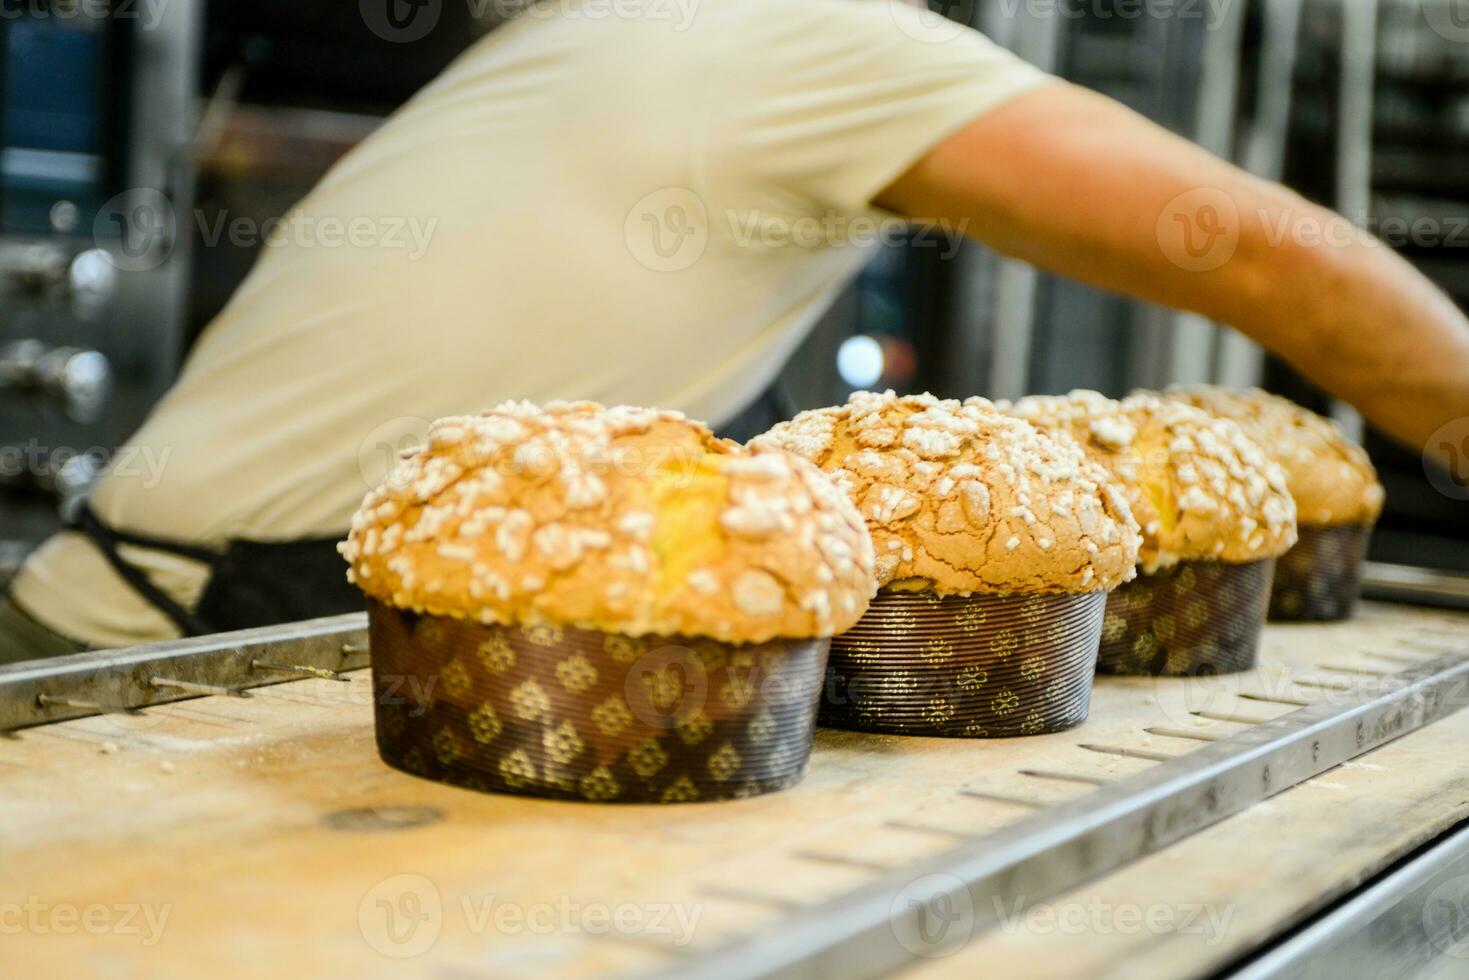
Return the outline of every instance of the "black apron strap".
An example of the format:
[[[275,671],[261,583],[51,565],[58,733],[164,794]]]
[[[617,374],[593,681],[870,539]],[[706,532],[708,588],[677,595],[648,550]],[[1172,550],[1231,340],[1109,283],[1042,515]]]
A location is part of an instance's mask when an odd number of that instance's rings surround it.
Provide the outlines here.
[[[167,617],[187,636],[201,635],[210,631],[205,623],[159,588],[139,569],[125,560],[119,552],[119,545],[132,545],[179,555],[214,566],[219,557],[217,553],[194,546],[115,530],[102,522],[87,504],[82,504],[73,520],[74,527],[89,538],[111,566],[136,592]]]
[[[232,540],[217,563],[195,611],[217,631],[244,629],[364,610],[364,595],[347,580],[348,565],[336,550],[345,533],[337,536],[277,542]]]
[[[73,526],[89,538],[116,572],[146,601],[166,616],[187,636],[258,627],[361,610],[365,605],[361,594],[346,580],[347,565],[335,549],[341,536],[274,542],[231,540],[223,552],[181,542],[116,530],[107,525],[85,504],[73,519]],[[158,587],[142,572],[119,554],[119,545],[142,547],[199,561],[209,566],[209,578],[195,609],[190,611]]]

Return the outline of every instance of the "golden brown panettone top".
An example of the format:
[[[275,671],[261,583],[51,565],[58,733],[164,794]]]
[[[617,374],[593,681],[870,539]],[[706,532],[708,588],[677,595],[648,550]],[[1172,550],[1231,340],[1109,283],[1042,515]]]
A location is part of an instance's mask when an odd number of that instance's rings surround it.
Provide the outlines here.
[[[476,416],[444,418],[431,425],[427,446],[407,452],[382,486],[367,495],[341,548],[354,582],[368,595],[401,608],[492,623],[549,623],[630,635],[661,634],[697,635],[733,643],[833,635],[860,619],[875,589],[871,540],[855,508],[832,482],[804,459],[775,450],[748,451],[675,412],[581,403],[509,403]]]
[[[752,446],[787,448],[817,463],[848,491],[869,524],[877,551],[878,582],[887,587],[929,589],[943,594],[1067,592],[1080,593],[1112,588],[1134,575],[1139,531],[1118,488],[1104,470],[1090,463],[1074,445],[1053,440],[1026,423],[1002,415],[978,398],[963,404],[926,395],[899,397],[889,393],[856,392],[845,405],[805,412],[752,441]]]
[[[1029,396],[1003,408],[1050,431],[1068,433],[1121,480],[1134,513],[1144,530],[1140,559],[1144,571],[1154,571],[1182,560],[1217,560],[1236,564],[1282,555],[1296,540],[1295,507],[1287,490],[1284,470],[1270,461],[1237,424],[1176,401],[1139,393],[1119,402],[1092,391],[1074,391],[1065,396]]]
[[[1296,504],[1298,521],[1304,525],[1370,525],[1380,516],[1385,492],[1364,449],[1349,440],[1336,423],[1283,398],[1257,389],[1245,390],[1211,386],[1169,388],[1163,396],[1184,401],[1215,415],[1235,420],[1264,452],[1285,470],[1288,488]]]

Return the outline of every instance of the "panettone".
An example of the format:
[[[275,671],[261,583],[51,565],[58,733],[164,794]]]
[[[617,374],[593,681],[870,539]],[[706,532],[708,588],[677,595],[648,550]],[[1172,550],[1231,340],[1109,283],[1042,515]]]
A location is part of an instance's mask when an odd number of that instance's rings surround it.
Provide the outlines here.
[[[1281,555],[1296,541],[1296,509],[1286,485],[1286,474],[1233,422],[1177,401],[1139,393],[1117,402],[1093,391],[1074,391],[1065,396],[1029,396],[1002,408],[1050,432],[1070,435],[1093,458],[1119,478],[1144,535],[1140,555],[1143,570],[1150,573],[1182,561],[1215,560],[1230,563],[1247,563]]]
[[[901,397],[888,393],[856,392],[845,405],[802,413],[752,441],[752,448],[791,450],[821,467],[853,498],[870,528],[877,554],[877,582],[889,588],[922,590],[944,595],[980,593],[1084,593],[1109,589],[1134,575],[1139,530],[1117,485],[1104,469],[1091,463],[1072,442],[1054,440],[1024,421],[1001,414],[979,398],[963,403],[922,395]]]
[[[1241,390],[1214,386],[1170,387],[1163,397],[1186,402],[1213,415],[1233,419],[1270,459],[1284,468],[1288,490],[1294,499],[1300,524],[1314,526],[1371,525],[1383,510],[1384,490],[1364,449],[1352,442],[1335,422],[1314,413],[1282,397],[1257,389]]]
[[[625,635],[687,635],[734,643],[834,635],[857,621],[875,590],[873,546],[860,514],[839,488],[805,459],[769,446],[750,450],[714,437],[707,427],[674,412],[593,404],[508,402],[480,415],[440,419],[431,426],[427,446],[407,452],[383,485],[367,495],[341,548],[353,581],[369,596],[400,609],[491,624],[553,624]]]

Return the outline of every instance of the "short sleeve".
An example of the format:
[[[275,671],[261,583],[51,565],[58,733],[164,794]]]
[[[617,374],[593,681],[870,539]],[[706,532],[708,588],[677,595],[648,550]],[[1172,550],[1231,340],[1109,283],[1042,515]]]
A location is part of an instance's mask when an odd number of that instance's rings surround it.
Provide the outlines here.
[[[769,217],[852,216],[873,213],[872,198],[952,133],[1008,99],[1053,79],[976,32],[895,0],[804,0],[781,5],[781,12],[759,20],[744,23],[727,51],[729,62],[716,67],[704,134],[703,161],[707,195],[728,212],[762,212]]]

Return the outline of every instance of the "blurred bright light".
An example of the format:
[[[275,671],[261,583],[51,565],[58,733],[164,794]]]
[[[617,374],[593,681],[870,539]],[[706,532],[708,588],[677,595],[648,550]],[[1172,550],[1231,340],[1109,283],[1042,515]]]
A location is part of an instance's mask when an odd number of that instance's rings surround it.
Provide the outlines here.
[[[856,388],[870,387],[878,383],[885,374],[885,356],[881,343],[872,336],[859,335],[848,338],[840,345],[837,355],[837,370],[846,383]]]

